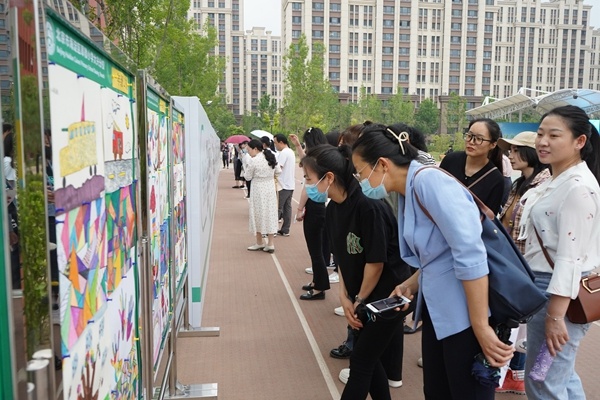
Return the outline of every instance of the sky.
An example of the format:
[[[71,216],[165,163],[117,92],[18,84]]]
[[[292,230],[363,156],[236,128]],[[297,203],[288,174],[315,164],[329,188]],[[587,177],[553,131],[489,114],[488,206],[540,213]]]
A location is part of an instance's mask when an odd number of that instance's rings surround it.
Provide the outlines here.
[[[250,30],[254,27],[264,27],[268,30],[272,31],[273,35],[281,36],[281,6],[282,0],[242,0],[244,3],[244,30]],[[600,0],[584,0],[584,3],[593,5],[591,17],[588,24],[600,29]]]

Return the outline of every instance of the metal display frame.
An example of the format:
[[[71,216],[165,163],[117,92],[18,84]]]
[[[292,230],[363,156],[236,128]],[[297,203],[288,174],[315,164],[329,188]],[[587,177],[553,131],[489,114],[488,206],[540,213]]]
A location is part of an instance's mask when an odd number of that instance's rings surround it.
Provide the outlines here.
[[[170,230],[171,238],[169,244],[170,248],[171,276],[170,284],[171,298],[170,308],[171,312],[170,327],[166,342],[158,359],[165,360],[164,374],[159,387],[155,387],[158,375],[153,372],[153,362],[142,362],[142,377],[150,377],[150,379],[142,379],[143,387],[143,393],[152,393],[150,399],[218,399],[218,383],[184,385],[179,382],[177,376],[177,339],[184,336],[182,332],[182,325],[187,319],[188,300],[187,298],[189,265],[185,268],[178,283],[175,278],[173,256],[174,243],[172,239],[175,222],[172,213],[174,207],[172,204],[171,209]],[[148,231],[149,227],[148,214],[148,173],[146,165],[141,165],[140,192],[141,202],[139,207],[143,210],[140,214],[139,226],[143,228],[141,232],[143,255],[141,264],[142,300],[142,360],[153,360],[152,313],[152,280],[149,250]],[[138,132],[140,156],[138,160],[146,160],[148,148],[147,143],[148,121],[147,108],[147,92],[151,89],[165,99],[169,99],[169,132],[172,128],[174,102],[166,91],[144,70],[139,70],[137,75],[138,121]],[[173,198],[174,186],[172,174],[172,163],[169,162],[169,196]],[[168,135],[168,153],[172,156],[172,135]],[[193,336],[208,336],[203,334]],[[215,332],[214,327],[210,332]]]

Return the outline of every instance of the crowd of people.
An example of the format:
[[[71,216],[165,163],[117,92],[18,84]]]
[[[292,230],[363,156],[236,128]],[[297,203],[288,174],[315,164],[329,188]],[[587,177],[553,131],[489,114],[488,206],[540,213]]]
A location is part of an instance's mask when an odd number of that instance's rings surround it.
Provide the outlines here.
[[[416,128],[402,124],[388,126],[367,122],[325,135],[319,128],[308,128],[301,137],[289,135],[304,173],[304,183],[295,219],[303,222],[304,236],[311,264],[312,281],[303,286],[302,300],[323,300],[332,282],[339,282],[339,307],[335,312],[346,317],[348,327],[345,341],[330,353],[333,358],[349,358],[349,368],[342,369],[338,378],[346,384],[341,399],[391,399],[389,387],[401,387],[405,317],[410,312],[422,328],[422,358],[417,361],[423,369],[423,390],[425,399],[493,399],[498,392],[526,394],[529,399],[585,399],[585,393],[574,366],[577,350],[590,325],[573,323],[565,316],[569,302],[577,296],[580,279],[600,266],[600,225],[597,220],[600,212],[600,136],[584,111],[576,106],[562,106],[543,115],[537,132],[524,131],[511,138],[503,138],[499,125],[487,117],[471,121],[464,136],[465,151],[447,150],[438,169],[424,167],[436,162],[427,151],[424,137]],[[279,134],[265,140],[255,140],[235,146],[233,162],[240,161],[240,172],[235,172],[236,188],[253,181],[249,202],[249,226],[257,241],[248,250],[274,252],[274,236],[289,236],[292,217],[291,199],[295,185],[295,156],[285,135]],[[481,234],[480,211],[473,196],[478,197],[498,217],[535,274],[535,284],[547,296],[547,304],[519,329],[526,334],[525,344],[518,349],[498,337],[488,304],[489,274],[486,249]],[[482,385],[473,373],[474,360],[482,354],[486,368],[509,367],[501,386]],[[553,360],[545,380],[529,378],[540,349],[547,347]],[[406,297],[412,302],[377,314],[366,305],[387,297]],[[514,182],[509,178],[513,170],[521,174]],[[337,272],[327,275],[332,263]]]

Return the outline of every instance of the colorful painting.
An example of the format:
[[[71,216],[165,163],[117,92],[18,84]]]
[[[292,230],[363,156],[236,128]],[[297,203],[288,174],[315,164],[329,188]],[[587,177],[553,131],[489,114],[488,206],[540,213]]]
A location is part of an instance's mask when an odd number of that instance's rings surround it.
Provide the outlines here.
[[[153,286],[152,320],[153,324],[153,365],[156,371],[160,354],[165,342],[171,320],[171,260],[170,241],[171,237],[170,226],[171,221],[170,206],[170,190],[171,182],[169,174],[169,122],[167,114],[166,101],[155,94],[153,90],[148,90],[147,107],[148,128],[147,137],[147,158],[149,221],[150,261],[152,270]]]
[[[134,168],[136,164],[134,147],[135,131],[132,117],[135,113],[131,87],[134,79],[116,67],[102,54],[71,33],[68,27],[48,16],[47,26],[49,63],[48,76],[50,99],[52,162],[55,184],[57,255],[59,270],[60,325],[64,398],[73,400],[90,399],[139,399],[137,318],[138,296],[136,286],[137,265],[136,196],[137,185]],[[72,45],[84,50],[81,54],[72,51]]]
[[[172,141],[172,149],[173,159],[172,166],[173,192],[174,244],[174,255],[173,259],[175,272],[176,286],[178,290],[185,275],[187,262],[186,235],[186,211],[185,206],[186,190],[185,163],[184,165],[185,150],[185,134],[184,115],[173,106]]]

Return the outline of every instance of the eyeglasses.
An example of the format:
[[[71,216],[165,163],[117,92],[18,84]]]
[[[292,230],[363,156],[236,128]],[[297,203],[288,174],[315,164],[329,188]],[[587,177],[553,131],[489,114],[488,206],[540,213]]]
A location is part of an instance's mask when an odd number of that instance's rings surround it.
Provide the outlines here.
[[[362,170],[355,172],[357,173],[353,173],[354,178],[359,182],[361,181],[361,178],[360,173],[370,164],[367,164],[360,169]]]
[[[367,164],[360,169],[362,170],[355,172],[357,173],[353,173],[354,178],[360,183],[361,181],[361,177],[360,175],[363,170],[369,166],[369,164]],[[380,161],[378,160],[376,164],[372,168],[371,175],[377,165],[377,163]],[[369,176],[367,179],[371,178],[370,177],[370,174]]]
[[[492,140],[483,138],[484,137],[478,136],[477,136],[469,132],[463,135],[463,139],[467,142],[472,142],[477,145],[481,145],[484,141],[489,142],[493,142]]]

